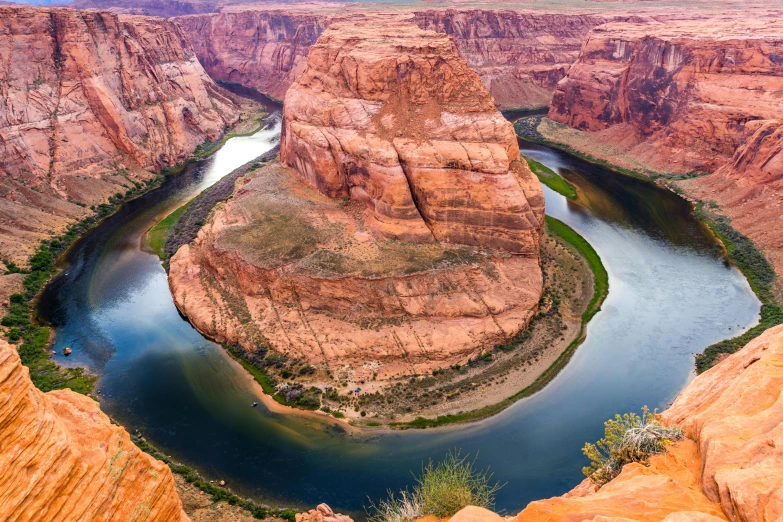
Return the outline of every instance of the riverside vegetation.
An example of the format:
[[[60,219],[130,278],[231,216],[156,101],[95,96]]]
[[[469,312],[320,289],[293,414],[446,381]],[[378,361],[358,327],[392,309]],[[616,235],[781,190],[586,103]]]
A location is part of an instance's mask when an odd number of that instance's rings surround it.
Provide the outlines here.
[[[706,371],[728,355],[734,353],[769,328],[783,323],[783,308],[781,308],[781,290],[779,280],[772,265],[763,253],[752,240],[732,227],[730,219],[717,213],[718,205],[712,202],[694,201],[694,215],[709,227],[724,246],[729,259],[743,274],[762,304],[759,324],[739,336],[718,342],[708,347],[696,357],[696,367],[698,374]],[[691,178],[704,173],[693,173],[680,175],[645,169],[633,170],[621,167],[574,149],[568,145],[547,139],[537,130],[544,116],[537,115],[517,120],[515,130],[520,137],[529,141],[562,150],[591,163],[599,165],[615,172],[637,178],[655,181],[682,195],[682,189],[668,182]],[[564,195],[569,195],[552,186],[546,185]],[[546,183],[531,165],[532,170]]]

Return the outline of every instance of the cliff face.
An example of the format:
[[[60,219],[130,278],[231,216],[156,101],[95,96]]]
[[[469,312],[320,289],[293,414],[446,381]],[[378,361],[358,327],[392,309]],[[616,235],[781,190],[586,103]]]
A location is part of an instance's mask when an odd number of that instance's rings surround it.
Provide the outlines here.
[[[676,173],[709,172],[713,174],[677,183],[688,193],[706,202],[716,202],[738,230],[747,235],[764,250],[779,274],[783,276],[783,197],[783,131],[783,62],[780,57],[783,46],[783,25],[776,18],[747,18],[742,19],[636,24],[616,23],[600,26],[590,33],[578,60],[558,86],[548,117],[581,130],[597,132],[598,140],[622,148],[626,158],[656,170]],[[586,150],[599,157],[602,151]]]
[[[291,169],[274,163],[239,181],[232,198],[216,211],[195,242],[181,248],[171,260],[169,279],[176,304],[199,330],[215,338],[240,344],[251,353],[264,344],[332,371],[343,368],[382,379],[415,371],[419,373],[460,362],[488,347],[508,339],[526,327],[536,308],[542,289],[539,249],[544,200],[538,181],[521,161],[511,125],[497,112],[476,74],[470,71],[447,36],[422,30],[393,18],[382,17],[365,29],[353,24],[333,23],[310,50],[307,69],[286,94],[280,158]]]
[[[594,131],[617,127],[625,134],[636,134],[639,143],[629,153],[642,158],[654,169],[677,172],[712,171],[726,163],[747,137],[746,124],[756,120],[782,119],[783,111],[780,77],[783,73],[779,50],[783,42],[783,24],[770,19],[701,20],[641,23],[612,23],[597,27],[588,37],[577,60],[564,80],[558,84],[549,113],[551,119],[581,130]]]
[[[15,350],[0,339],[0,486],[0,519],[22,522],[106,521],[111,520],[159,522],[188,521],[175,490],[174,479],[168,467],[140,450],[133,444],[124,429],[111,423],[92,399],[67,390],[42,393],[32,385],[27,368],[23,367]]]
[[[310,50],[307,69],[287,93],[284,108],[280,160],[296,170],[305,182],[331,198],[350,197],[366,204],[365,218],[371,231],[379,237],[422,243],[437,241],[501,249],[538,258],[544,198],[537,180],[520,160],[513,128],[494,107],[492,99],[475,74],[458,55],[453,43],[444,35],[420,30],[404,22],[370,23],[367,30],[348,22],[333,24]]]
[[[235,102],[208,77],[193,53],[184,32],[176,25],[160,19],[109,14],[105,12],[17,7],[0,7],[0,77],[3,87],[0,117],[0,211],[6,224],[0,232],[0,246],[5,255],[22,262],[41,238],[58,231],[68,222],[85,215],[89,207],[150,177],[147,171],[182,162],[202,142],[219,138],[227,124],[236,123],[239,113]]]
[[[575,61],[586,35],[593,27],[607,22],[609,18],[601,15],[557,14],[477,9],[433,9],[415,12],[412,21],[420,27],[449,35],[470,67],[479,74],[483,83],[501,109],[545,107],[549,105],[556,85],[567,73],[571,64]]]
[[[582,43],[590,29],[617,17],[572,14],[543,14],[505,10],[465,9],[432,9],[399,14],[423,29],[448,34],[470,67],[477,72],[500,108],[504,109],[548,106],[557,82],[563,78],[577,57]],[[309,48],[329,24],[339,20],[360,22],[365,13],[344,14],[327,6],[317,11],[310,8],[293,8],[282,10],[259,7],[224,7],[220,13],[175,18],[190,36],[199,59],[211,76],[221,81],[241,83],[277,99],[283,99],[287,89],[304,69]]]
[[[226,8],[218,14],[179,17],[174,19],[189,35],[199,60],[211,77],[223,82],[238,83],[256,90],[277,100],[282,100],[287,89],[302,72],[306,64],[308,51],[331,20],[331,16],[293,9],[273,10],[247,7],[243,8]]]

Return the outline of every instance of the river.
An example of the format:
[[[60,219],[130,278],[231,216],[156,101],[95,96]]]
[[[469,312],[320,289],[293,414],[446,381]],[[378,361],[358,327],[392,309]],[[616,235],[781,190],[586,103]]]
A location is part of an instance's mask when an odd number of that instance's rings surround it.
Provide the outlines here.
[[[727,263],[708,230],[694,219],[686,201],[650,183],[619,175],[556,151],[520,141],[523,152],[562,174],[578,188],[579,200],[571,201],[545,188],[547,213],[571,225],[596,248],[610,276],[610,292],[602,310],[588,326],[586,340],[563,371],[541,392],[482,422],[436,430],[347,434],[336,423],[296,414],[284,415],[249,406],[258,394],[244,370],[217,345],[203,338],[179,314],[172,301],[161,261],[140,249],[141,237],[155,222],[240,165],[270,149],[279,138],[279,117],[272,126],[249,137],[233,138],[211,158],[188,166],[184,173],[167,179],[162,186],[129,203],[78,241],[63,260],[64,271],[45,288],[37,313],[56,328],[54,347],[58,364],[86,366],[98,374],[102,410],[132,431],[140,430],[152,444],[211,478],[225,481],[237,493],[276,505],[308,508],[322,501],[341,511],[360,514],[369,497],[376,499],[413,482],[412,474],[428,459],[440,460],[453,447],[476,456],[478,467],[490,466],[497,480],[508,483],[498,494],[497,509],[513,514],[531,500],[564,493],[582,479],[582,444],[600,438],[603,421],[617,413],[639,410],[643,405],[664,408],[693,376],[694,355],[713,342],[735,335],[757,322],[760,304],[737,269]],[[63,346],[71,347],[74,353],[67,359],[60,355]]]

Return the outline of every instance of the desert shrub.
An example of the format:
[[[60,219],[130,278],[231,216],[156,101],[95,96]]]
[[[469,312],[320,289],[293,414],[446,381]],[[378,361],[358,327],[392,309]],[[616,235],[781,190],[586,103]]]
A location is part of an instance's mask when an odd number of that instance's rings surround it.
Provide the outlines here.
[[[666,444],[683,438],[682,429],[676,426],[668,427],[661,424],[657,419],[656,411],[652,412],[645,406],[640,417],[634,413],[619,414],[605,422],[605,435],[595,444],[586,443],[582,451],[591,461],[590,465],[582,469],[583,473],[598,485],[603,485],[618,475],[624,465],[633,462],[645,463],[654,454],[665,452]]]
[[[369,522],[409,522],[422,516],[431,515],[441,518],[449,517],[468,505],[490,508],[494,505],[495,495],[502,485],[491,482],[492,474],[485,470],[478,470],[474,468],[475,461],[462,456],[459,451],[448,452],[444,460],[436,464],[431,460],[422,469],[421,475],[416,478],[416,484],[412,491],[404,490],[397,496],[390,491],[388,498],[376,504],[371,502],[368,512]]]

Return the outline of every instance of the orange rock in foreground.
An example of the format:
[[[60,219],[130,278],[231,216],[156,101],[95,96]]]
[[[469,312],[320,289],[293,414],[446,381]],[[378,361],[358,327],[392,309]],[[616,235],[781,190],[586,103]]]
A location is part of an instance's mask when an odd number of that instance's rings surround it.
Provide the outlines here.
[[[476,75],[459,56],[453,42],[445,35],[424,30],[394,17],[380,17],[371,24],[333,23],[310,49],[307,69],[285,95],[280,161],[294,168],[305,182],[331,198],[349,197],[365,203],[365,223],[376,237],[420,243],[443,242],[491,248],[538,257],[544,202],[540,184],[521,161],[513,127],[495,108],[492,99]]]
[[[66,390],[42,393],[32,385],[27,368],[23,367],[15,350],[4,341],[0,341],[0,471],[0,520],[13,520],[17,522],[66,522],[71,521],[184,522],[188,520],[175,490],[174,479],[168,467],[140,450],[132,443],[128,434],[122,427],[112,424],[91,398]]]
[[[648,466],[634,463],[625,466],[619,476],[598,490],[588,479],[564,496],[531,502],[513,522],[715,522],[722,520],[741,522],[773,522],[783,519],[783,324],[768,330],[741,350],[699,376],[683,390],[671,407],[662,414],[663,422],[680,425],[689,438],[671,445],[666,453],[652,457]],[[480,520],[491,522],[494,518],[487,516]]]

